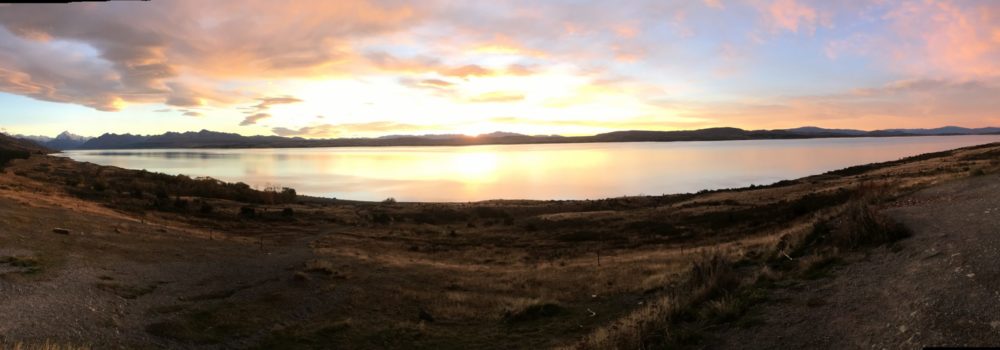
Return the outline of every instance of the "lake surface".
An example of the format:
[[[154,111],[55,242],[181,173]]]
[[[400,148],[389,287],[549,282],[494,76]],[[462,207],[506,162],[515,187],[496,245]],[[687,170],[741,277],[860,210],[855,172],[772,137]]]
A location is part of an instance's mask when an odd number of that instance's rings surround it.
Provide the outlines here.
[[[918,154],[1000,141],[1000,135],[983,136],[950,136],[686,142],[648,143],[613,143],[469,146],[465,147],[362,147],[340,148],[106,150],[69,151],[64,154],[78,161],[196,177],[207,176],[230,182],[241,181],[261,188],[271,185],[295,188],[300,194],[358,200],[382,200],[391,196],[400,201],[474,201],[492,199],[591,199],[632,195],[654,195],[768,184],[785,179],[792,179],[856,165],[897,159]]]

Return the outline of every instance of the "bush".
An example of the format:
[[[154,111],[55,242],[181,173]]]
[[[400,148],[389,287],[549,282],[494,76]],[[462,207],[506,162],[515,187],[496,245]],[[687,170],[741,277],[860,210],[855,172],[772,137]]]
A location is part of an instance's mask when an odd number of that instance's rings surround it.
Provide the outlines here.
[[[9,162],[16,159],[26,159],[30,157],[30,153],[26,151],[0,149],[0,168],[2,168]]]
[[[246,218],[253,218],[257,216],[257,212],[256,208],[248,206],[244,206],[240,208],[239,216]]]

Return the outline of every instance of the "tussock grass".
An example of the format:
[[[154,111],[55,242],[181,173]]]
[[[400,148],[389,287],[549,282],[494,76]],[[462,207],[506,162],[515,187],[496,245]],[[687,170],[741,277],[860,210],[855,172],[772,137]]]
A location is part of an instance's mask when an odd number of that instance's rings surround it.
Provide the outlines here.
[[[693,261],[682,283],[663,295],[609,325],[598,329],[569,349],[645,349],[686,342],[697,335],[692,330],[699,329],[705,322],[722,322],[736,319],[744,313],[751,303],[748,294],[740,289],[748,285],[748,278],[737,267],[737,253],[729,250],[713,249],[704,252]],[[756,276],[751,276],[750,282],[756,282]]]
[[[874,205],[861,201],[857,201],[848,206],[843,227],[833,230],[831,236],[831,243],[837,246],[847,248],[857,248],[865,246],[875,246],[890,243],[909,237],[911,233],[908,228],[890,217],[882,213]]]

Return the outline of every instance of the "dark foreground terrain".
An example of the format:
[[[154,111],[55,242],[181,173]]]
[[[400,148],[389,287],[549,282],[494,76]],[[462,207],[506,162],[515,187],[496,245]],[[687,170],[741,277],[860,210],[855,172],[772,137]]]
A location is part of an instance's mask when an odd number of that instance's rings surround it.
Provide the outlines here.
[[[631,349],[647,347],[698,348],[734,347],[907,348],[936,344],[996,344],[997,269],[990,258],[996,254],[993,213],[1000,215],[996,183],[1000,160],[1000,145],[987,145],[850,168],[768,186],[668,196],[616,198],[592,201],[498,201],[452,204],[337,201],[299,196],[287,189],[254,190],[246,186],[85,164],[0,142],[0,146],[15,149],[0,179],[0,347],[65,349],[82,348],[312,348],[409,349],[528,348]]]

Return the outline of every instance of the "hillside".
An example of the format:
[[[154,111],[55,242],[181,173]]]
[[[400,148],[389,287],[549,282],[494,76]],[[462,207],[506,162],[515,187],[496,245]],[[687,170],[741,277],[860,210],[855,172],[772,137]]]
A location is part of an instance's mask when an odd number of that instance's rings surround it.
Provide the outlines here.
[[[20,151],[34,153],[51,153],[52,150],[37,144],[37,143],[27,140],[15,138],[5,134],[0,133],[0,150],[15,151]]]

